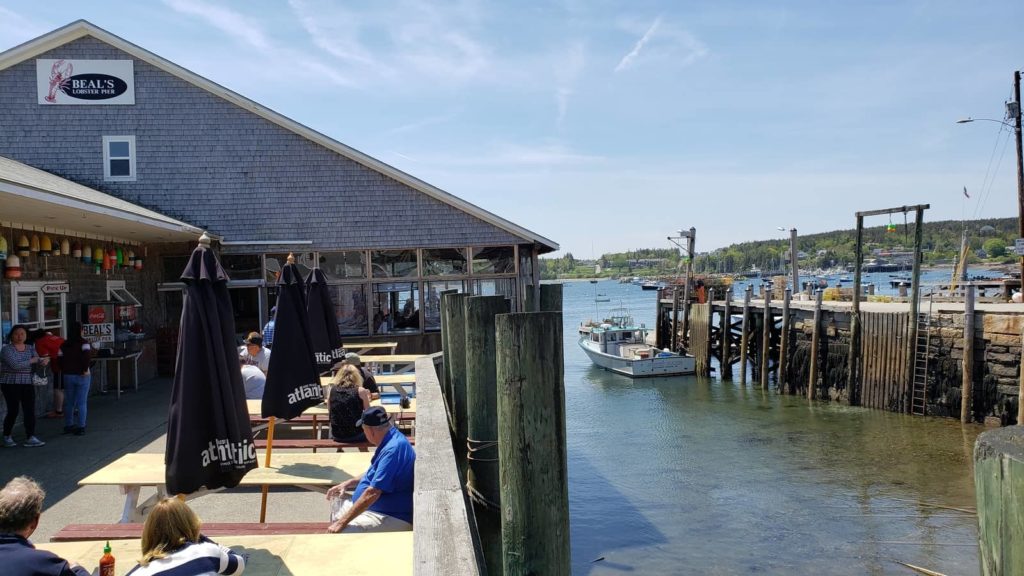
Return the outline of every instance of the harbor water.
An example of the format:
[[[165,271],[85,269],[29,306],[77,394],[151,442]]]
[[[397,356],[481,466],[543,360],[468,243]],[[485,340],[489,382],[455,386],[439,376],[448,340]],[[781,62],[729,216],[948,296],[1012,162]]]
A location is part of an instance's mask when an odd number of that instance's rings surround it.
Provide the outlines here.
[[[711,378],[685,377],[634,380],[595,368],[576,343],[580,321],[607,317],[613,307],[626,307],[637,321],[653,327],[656,293],[606,279],[598,283],[568,282],[563,288],[566,405],[573,574],[584,575],[627,574],[909,574],[900,561],[951,575],[978,574],[972,466],[973,441],[982,428],[949,419],[917,417],[819,402],[759,390],[759,386]]]

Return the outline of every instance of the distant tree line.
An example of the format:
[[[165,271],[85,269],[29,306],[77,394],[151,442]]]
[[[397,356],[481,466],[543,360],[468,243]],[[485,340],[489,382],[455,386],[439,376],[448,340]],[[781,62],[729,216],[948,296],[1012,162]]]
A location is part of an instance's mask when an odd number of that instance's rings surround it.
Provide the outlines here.
[[[922,231],[922,242],[925,265],[950,264],[956,261],[960,252],[962,231],[966,229],[970,248],[969,263],[1016,263],[1016,258],[1011,251],[1018,232],[1017,218],[1004,218],[967,221],[951,221],[925,222]],[[640,249],[626,252],[602,254],[598,259],[576,260],[570,252],[560,257],[540,259],[542,277],[546,279],[565,278],[674,275],[685,267],[685,258],[676,247]],[[789,238],[738,243],[709,252],[699,253],[694,260],[694,270],[699,273],[742,273],[755,267],[764,271],[783,269],[788,263]],[[850,229],[798,236],[797,251],[805,255],[800,261],[801,267],[807,269],[851,266],[854,262],[855,230]],[[870,258],[872,250],[909,251],[913,249],[914,225],[912,221],[905,224],[901,218],[884,225],[865,228],[863,238],[865,258]]]

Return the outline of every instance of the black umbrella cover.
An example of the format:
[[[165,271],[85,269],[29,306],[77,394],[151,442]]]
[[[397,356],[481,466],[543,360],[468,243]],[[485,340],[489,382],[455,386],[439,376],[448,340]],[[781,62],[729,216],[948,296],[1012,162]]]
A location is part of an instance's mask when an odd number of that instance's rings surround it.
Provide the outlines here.
[[[233,312],[227,288],[228,277],[213,252],[202,242],[194,251],[180,279],[186,284],[168,421],[165,460],[166,486],[169,494],[189,494],[203,487],[210,489],[237,486],[248,470],[258,467],[235,341]]]
[[[307,309],[310,333],[318,369],[321,373],[329,370],[344,357],[344,350],[332,300],[331,299],[326,276],[320,268],[314,268],[307,278]]]
[[[323,402],[324,398],[308,324],[304,283],[294,263],[290,262],[283,267],[278,283],[278,294],[274,341],[262,402],[262,416],[267,417],[272,416],[283,419],[289,419],[299,416],[307,408]]]

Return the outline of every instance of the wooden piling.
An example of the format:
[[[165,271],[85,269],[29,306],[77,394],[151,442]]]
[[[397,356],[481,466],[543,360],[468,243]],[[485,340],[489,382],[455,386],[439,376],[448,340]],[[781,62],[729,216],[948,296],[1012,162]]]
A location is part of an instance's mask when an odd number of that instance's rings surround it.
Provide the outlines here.
[[[782,318],[779,351],[779,358],[777,366],[777,386],[779,390],[788,393],[792,393],[789,384],[789,380],[787,372],[788,368],[789,341],[790,323],[790,304],[792,293],[792,289],[787,288],[784,293],[782,312]]]
[[[551,312],[562,312],[563,307],[562,302],[563,286],[560,282],[556,284],[542,284],[540,291],[540,311]]]
[[[774,321],[771,311],[771,290],[770,284],[765,290],[762,329],[762,344],[760,354],[760,383],[762,391],[768,389],[768,376],[770,360],[770,350],[771,334],[773,329]]]
[[[973,421],[972,411],[973,407],[973,384],[975,321],[975,287],[970,283],[965,284],[965,302],[962,371],[962,381],[961,422],[966,423]]]
[[[1024,369],[1021,368],[1018,383],[1018,402],[1017,425],[1024,425]],[[1024,326],[1022,326],[1021,335],[1021,340],[1022,360],[1024,360]],[[1022,284],[1022,290],[1024,290],[1024,284]]]
[[[816,291],[816,296],[813,320],[811,345],[808,386],[807,396],[810,401],[815,399],[818,380],[818,370],[819,348],[821,325],[821,315],[822,297],[823,293],[820,289]]]
[[[678,352],[680,344],[678,336],[679,334],[679,308],[681,299],[679,287],[674,284],[673,289],[672,320],[672,329],[670,341],[670,350]]]
[[[447,344],[449,348],[445,357],[446,369],[450,377],[448,389],[451,394],[451,400],[449,404],[451,425],[454,432],[454,445],[460,448],[455,452],[460,471],[464,472],[466,463],[464,446],[466,445],[467,431],[466,378],[466,328],[464,300],[471,296],[460,293],[448,295],[447,319],[449,324],[447,331]]]
[[[458,290],[453,289],[441,291],[439,295],[440,299],[441,335],[441,342],[443,355],[444,359],[441,377],[441,387],[443,394],[443,398],[446,404],[449,423],[451,426],[452,400],[452,395],[450,389],[451,377],[450,373],[451,363],[449,359],[450,351],[450,347],[448,343],[448,312],[449,304],[447,297],[453,294],[457,294]]]
[[[984,576],[1007,576],[1020,574],[1024,563],[1024,517],[1020,514],[1024,507],[1024,426],[1010,426],[984,432],[976,440],[974,451],[974,473],[978,522],[978,536],[981,571]]]
[[[571,570],[566,447],[562,314],[553,312],[498,315],[496,321],[496,367],[498,391],[498,439],[502,513],[503,573],[508,576],[535,574],[569,574]]]
[[[705,336],[706,340],[703,350],[703,363],[705,367],[704,375],[710,375],[711,371],[711,361],[713,356],[712,343],[712,332],[714,289],[709,289],[707,293],[707,299],[705,305],[704,303],[702,322],[706,328]]]
[[[732,329],[731,302],[733,294],[732,289],[728,288],[725,294],[725,298],[720,329],[721,336],[720,341],[721,374],[723,379],[732,377],[732,361],[731,357]]]
[[[850,314],[850,320],[849,345],[847,357],[847,381],[846,385],[849,403],[854,406],[860,403],[862,342],[862,330],[860,314],[861,288],[861,274],[863,258],[862,242],[864,217],[858,212],[856,216],[856,235],[854,259],[854,283],[852,308]]]
[[[466,343],[467,444],[466,444],[468,467],[466,479],[466,488],[474,507],[477,526],[488,575],[501,575],[502,562],[501,541],[500,492],[497,438],[497,387],[495,334],[496,316],[510,312],[510,301],[500,296],[474,296],[465,299]],[[541,300],[545,301],[543,285]]]
[[[913,389],[914,366],[916,359],[919,319],[920,277],[920,266],[922,258],[923,218],[923,212],[928,205],[915,207],[915,223],[914,252],[912,268],[909,321],[908,326],[907,357],[906,390],[909,391]]]
[[[740,383],[745,385],[746,381],[749,337],[750,311],[750,303],[753,287],[749,285],[745,289],[743,309],[740,349]]]

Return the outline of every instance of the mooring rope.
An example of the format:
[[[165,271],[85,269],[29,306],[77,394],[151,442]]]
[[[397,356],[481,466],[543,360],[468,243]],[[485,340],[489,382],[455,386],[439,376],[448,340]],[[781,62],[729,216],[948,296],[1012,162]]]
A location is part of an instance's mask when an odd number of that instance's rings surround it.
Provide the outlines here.
[[[479,441],[471,438],[467,438],[467,460],[482,462],[497,462],[499,458],[483,458],[474,455],[485,450],[499,446],[497,441]]]

